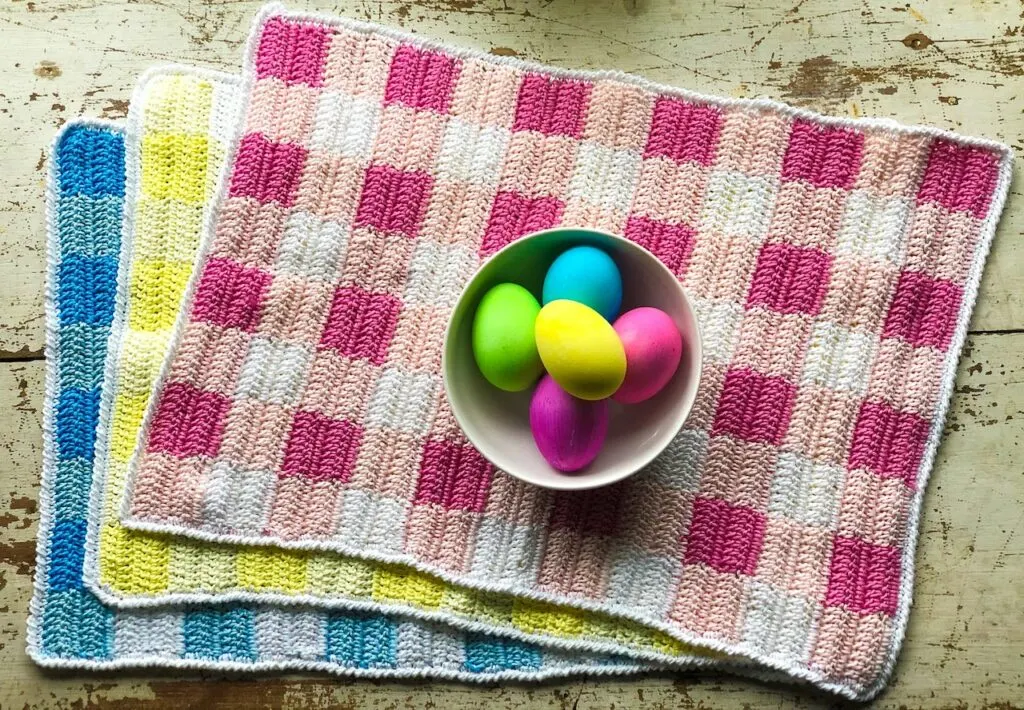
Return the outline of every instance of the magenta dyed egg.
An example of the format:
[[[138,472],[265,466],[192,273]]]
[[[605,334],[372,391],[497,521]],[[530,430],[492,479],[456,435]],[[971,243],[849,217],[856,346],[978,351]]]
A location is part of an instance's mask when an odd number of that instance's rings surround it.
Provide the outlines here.
[[[562,472],[572,472],[581,470],[593,461],[599,453],[607,433],[609,417],[607,400],[589,401],[576,398],[564,391],[550,375],[545,375],[538,385],[531,400],[530,413],[530,426],[538,449],[551,466]]]
[[[678,368],[682,352],[682,337],[673,320],[664,311],[649,307],[641,307],[629,311],[616,320],[613,327],[621,339],[626,357],[626,372],[624,382],[612,397],[623,404],[632,404],[644,401],[656,395],[670,380]]]

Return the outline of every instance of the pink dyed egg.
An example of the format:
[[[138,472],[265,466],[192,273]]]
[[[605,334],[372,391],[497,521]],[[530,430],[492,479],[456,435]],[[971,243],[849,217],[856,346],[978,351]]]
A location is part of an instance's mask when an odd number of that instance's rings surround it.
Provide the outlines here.
[[[551,466],[562,472],[574,472],[584,468],[597,457],[607,433],[609,417],[607,400],[589,401],[576,398],[564,391],[550,375],[544,375],[532,396],[530,411],[530,426],[538,449]]]
[[[679,365],[682,352],[682,338],[678,329],[668,314],[656,308],[640,307],[629,311],[617,319],[613,326],[622,341],[626,357],[626,372],[624,382],[612,397],[623,404],[632,404],[644,401],[654,396],[669,382]]]

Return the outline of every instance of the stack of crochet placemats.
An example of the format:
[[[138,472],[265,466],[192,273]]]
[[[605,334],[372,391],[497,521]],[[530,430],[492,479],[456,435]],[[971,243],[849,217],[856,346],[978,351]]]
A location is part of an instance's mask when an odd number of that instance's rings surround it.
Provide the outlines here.
[[[53,144],[49,188],[48,380],[42,519],[29,651],[42,664],[82,667],[165,665],[236,669],[303,668],[381,677],[420,676],[492,680],[715,667],[759,677],[798,679],[858,700],[873,697],[891,674],[909,611],[918,516],[982,267],[1009,184],[1010,151],[1002,145],[888,122],[831,119],[767,102],[705,98],[615,73],[573,73],[440,46],[378,26],[268,7],[256,18],[240,77],[175,66],[150,71],[141,78],[125,125],[73,121]],[[600,228],[639,241],[676,273],[696,303],[706,355],[697,406],[677,439],[653,465],[620,485],[583,493],[553,493],[496,472],[464,438],[445,400],[439,369],[445,323],[462,287],[486,257],[517,237],[558,224]]]

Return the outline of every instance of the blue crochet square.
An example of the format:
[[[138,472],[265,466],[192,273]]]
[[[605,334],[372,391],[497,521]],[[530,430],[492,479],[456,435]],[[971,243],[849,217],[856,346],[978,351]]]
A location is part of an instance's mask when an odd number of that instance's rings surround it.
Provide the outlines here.
[[[75,389],[68,389],[61,392],[58,398],[56,413],[56,438],[58,457],[65,460],[77,458],[92,462],[93,457],[99,406],[100,393],[96,390],[87,391]]]
[[[54,516],[59,521],[87,520],[93,471],[93,461],[77,458],[58,461],[52,488]]]
[[[63,136],[57,149],[56,163],[59,168],[60,187],[62,196],[79,194],[94,196],[111,195],[124,197],[124,141],[121,135],[83,125],[70,127]]]
[[[189,611],[186,615],[183,623],[184,655],[190,658],[247,661],[256,659],[255,630],[255,614],[251,609],[243,607],[222,609]]]
[[[82,587],[82,569],[85,549],[86,529],[86,520],[78,521],[60,521],[54,525],[50,537],[49,566],[47,572],[47,582],[51,590],[60,591]]]
[[[495,672],[510,670],[535,670],[541,666],[541,654],[538,647],[510,640],[505,640],[483,636],[473,636],[467,639],[465,666],[466,670],[476,673]]]
[[[87,258],[73,255],[62,259],[59,268],[57,301],[60,322],[62,326],[69,324],[84,323],[95,325],[107,325],[112,321],[116,291],[117,261],[114,257]]]
[[[92,594],[82,589],[71,589],[63,591],[52,591],[47,594],[40,632],[40,646],[44,655],[57,658],[77,658],[101,660],[111,658],[114,632],[113,614]]]
[[[59,360],[58,365],[60,387],[63,389],[72,388],[83,390],[99,389],[102,385],[106,358],[106,344],[110,331],[110,325],[91,325],[84,322],[62,327],[58,335]]]
[[[59,201],[56,211],[56,228],[63,237],[60,248],[64,258],[70,255],[101,257],[117,257],[120,249],[122,225],[123,198],[116,196],[106,196],[96,197],[84,195],[72,195],[63,198]]]
[[[332,614],[328,618],[326,626],[326,655],[328,660],[334,661],[349,667],[362,668],[389,668],[395,666],[397,649],[397,627],[384,616],[363,617],[354,615],[341,616]]]

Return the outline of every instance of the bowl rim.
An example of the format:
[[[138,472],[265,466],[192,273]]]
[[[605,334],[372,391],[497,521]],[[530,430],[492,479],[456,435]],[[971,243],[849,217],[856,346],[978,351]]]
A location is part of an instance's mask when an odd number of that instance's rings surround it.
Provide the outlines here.
[[[507,244],[479,264],[471,278],[465,283],[447,319],[442,347],[441,367],[443,388],[455,420],[471,445],[498,470],[526,483],[549,490],[564,491],[584,491],[614,485],[638,473],[660,455],[677,436],[692,412],[699,391],[703,368],[703,336],[702,327],[692,300],[677,276],[652,252],[645,247],[621,235],[594,228],[565,225],[527,233]],[[490,263],[506,252],[526,241],[568,231],[590,233],[624,244],[627,249],[636,249],[646,254],[677,286],[695,325],[696,341],[691,347],[696,355],[691,370],[695,384],[693,393],[673,427],[673,431],[665,445],[637,458],[636,465],[624,468],[621,474],[607,481],[588,483],[591,477],[584,471],[558,480],[566,485],[542,483],[504,468],[490,457],[473,439],[451,396],[448,368],[448,352],[454,321],[466,294]]]

